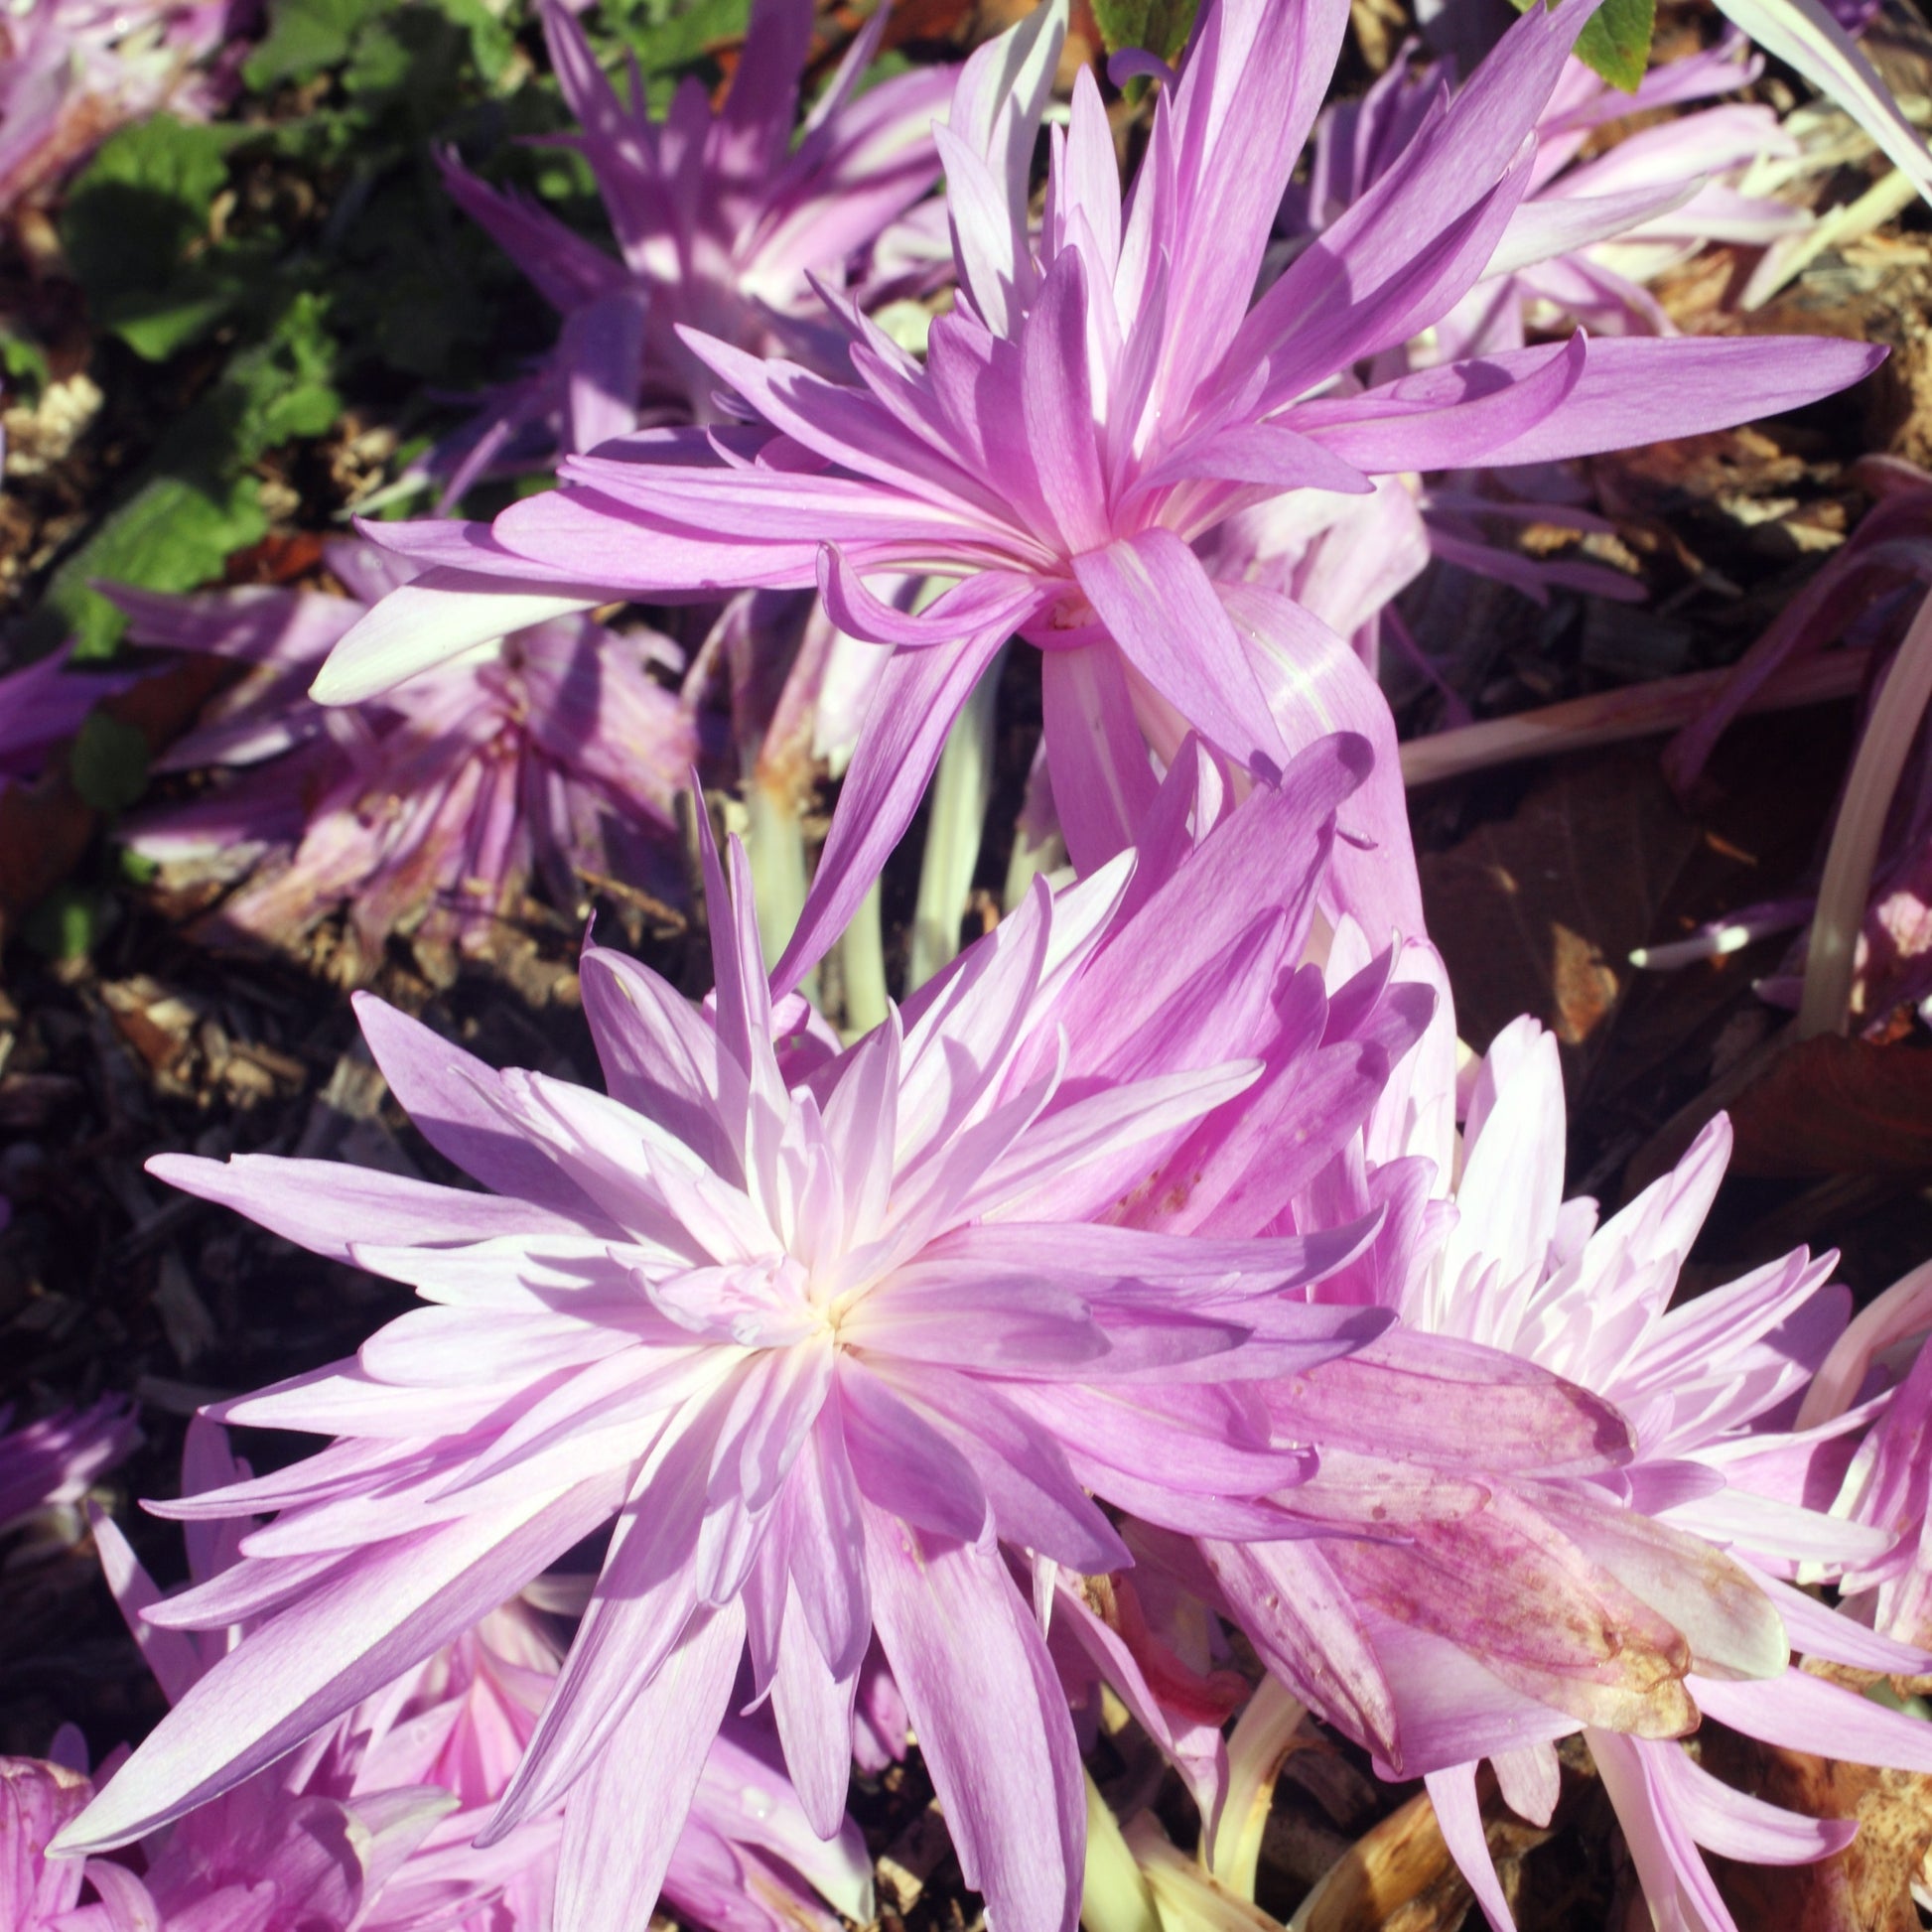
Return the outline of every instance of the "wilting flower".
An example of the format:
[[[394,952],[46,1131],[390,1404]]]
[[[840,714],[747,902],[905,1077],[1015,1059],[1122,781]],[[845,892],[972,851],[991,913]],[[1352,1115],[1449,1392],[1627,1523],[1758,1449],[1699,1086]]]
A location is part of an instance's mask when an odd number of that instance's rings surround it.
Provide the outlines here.
[[[1731,423],[1840,388],[1875,364],[1881,351],[1845,343],[1633,339],[1537,346],[1357,389],[1351,370],[1446,315],[1485,271],[1531,181],[1529,138],[1588,8],[1531,9],[1453,101],[1436,106],[1394,167],[1250,308],[1276,209],[1330,77],[1348,14],[1340,0],[1224,0],[1204,9],[1180,78],[1158,102],[1146,158],[1124,206],[1107,116],[1091,73],[1077,79],[1066,136],[1054,135],[1044,225],[1029,233],[1030,156],[1057,55],[1064,9],[1046,6],[969,60],[939,134],[962,294],[917,362],[855,311],[844,314],[856,381],[838,382],[692,333],[686,343],[758,420],[742,428],[656,432],[564,465],[565,487],[509,507],[489,529],[387,525],[378,538],[426,568],[341,644],[315,688],[329,702],[362,698],[412,668],[502,630],[508,604],[578,608],[614,594],[687,597],[728,585],[820,586],[841,627],[895,647],[852,763],[807,908],[777,975],[785,990],[839,931],[912,814],[954,717],[994,654],[1015,630],[1043,648],[1044,728],[1062,825],[1075,863],[1090,868],[1130,842],[1154,795],[1148,752],[1171,759],[1188,729],[1251,773],[1279,771],[1296,746],[1344,725],[1386,752],[1350,831],[1383,850],[1341,854],[1332,890],[1377,930],[1420,923],[1404,804],[1383,698],[1344,643],[1287,597],[1211,579],[1191,544],[1236,510],[1292,490],[1366,494],[1376,474],[1537,462]],[[864,579],[912,567],[964,580],[915,617],[882,605]]]
[[[1834,1259],[1797,1252],[1670,1311],[1678,1274],[1723,1176],[1730,1133],[1720,1117],[1674,1170],[1599,1228],[1593,1201],[1561,1201],[1565,1117],[1555,1040],[1526,1019],[1498,1035],[1469,1094],[1453,1225],[1405,1278],[1382,1286],[1408,1327],[1508,1349],[1613,1401],[1635,1428],[1635,1460],[1578,1486],[1570,1499],[1545,1488],[1533,1501],[1560,1528],[1575,1528],[1571,1508],[1588,1492],[1621,1505],[1581,1546],[1682,1630],[1691,1665],[1679,1691],[1659,1705],[1538,1697],[1533,1676],[1466,1639],[1458,1663],[1393,1625],[1403,1614],[1358,1586],[1348,1617],[1333,1620],[1314,1654],[1331,1669],[1370,1663],[1389,1685],[1410,1772],[1423,1770],[1451,1850],[1498,1929],[1511,1921],[1485,1846],[1474,1781],[1478,1756],[1492,1759],[1506,1801],[1526,1817],[1547,1823],[1560,1783],[1553,1738],[1583,1729],[1660,1922],[1735,1932],[1699,1849],[1764,1863],[1811,1862],[1843,1847],[1852,1828],[1786,1813],[1720,1782],[1671,1739],[1705,1714],[1771,1743],[1808,1748],[1827,1735],[1837,1757],[1932,1770],[1932,1732],[1788,1663],[1789,1649],[1865,1669],[1920,1670],[1929,1662],[1790,1587],[1801,1567],[1829,1579],[1862,1567],[1890,1548],[1891,1532],[1826,1514],[1857,1414],[1794,1430],[1796,1401],[1846,1323],[1850,1296],[1826,1285]],[[1354,1582],[1356,1554],[1331,1545],[1260,1550],[1261,1569],[1281,1590],[1301,1572]],[[1246,1620],[1282,1629],[1251,1588],[1234,1599]],[[1418,1151],[1440,1142],[1429,1129],[1407,1137]]]
[[[11,1529],[40,1510],[75,1504],[101,1475],[127,1455],[140,1438],[133,1411],[124,1399],[108,1396],[82,1411],[65,1410],[0,1436],[0,1531]],[[12,1405],[0,1409],[0,1431],[12,1420]]]
[[[547,621],[415,679],[357,713],[325,711],[305,691],[328,649],[398,577],[376,553],[342,544],[330,551],[331,565],[360,598],[252,588],[185,598],[118,589],[139,642],[223,655],[253,667],[160,762],[163,770],[226,767],[206,796],[146,809],[128,823],[129,842],[145,856],[242,881],[208,922],[214,930],[288,945],[338,906],[345,906],[366,968],[395,929],[434,945],[473,944],[514,908],[535,876],[562,908],[576,909],[588,878],[666,883],[673,800],[699,749],[689,709],[652,674],[652,664],[681,662],[673,645],[649,632],[615,633],[581,616]]]
[[[87,1775],[68,1762],[0,1756],[0,1921],[8,1932],[66,1932],[83,1887],[81,1861],[47,1857],[47,1849],[58,1832],[83,1809],[93,1792]],[[56,1742],[62,1759],[85,1748],[82,1740],[70,1730]]]
[[[201,117],[219,105],[233,86],[246,31],[258,10],[254,0],[37,0],[0,14],[0,214],[28,196],[53,188],[120,127],[166,107],[186,117]]]
[[[1721,48],[1652,68],[1633,94],[1613,89],[1578,60],[1568,61],[1536,124],[1529,185],[1480,279],[1405,350],[1412,367],[1522,347],[1530,331],[1580,323],[1599,335],[1677,333],[1644,284],[1715,242],[1766,243],[1807,224],[1809,216],[1779,202],[1744,196],[1725,181],[1755,160],[1799,151],[1768,106],[1727,104],[1654,121],[1581,164],[1578,158],[1593,131],[1616,119],[1739,89],[1755,78],[1762,62],[1740,63]],[[1359,100],[1330,105],[1315,126],[1308,182],[1291,188],[1281,217],[1292,250],[1327,229],[1398,161],[1453,77],[1448,62],[1414,69],[1400,61]]]
[[[550,0],[540,9],[557,78],[584,131],[568,140],[591,164],[622,255],[619,262],[541,209],[491,189],[450,159],[444,165],[450,193],[507,251],[564,320],[558,346],[535,373],[502,392],[454,449],[446,495],[454,499],[491,463],[582,452],[645,423],[717,421],[716,377],[679,335],[687,326],[754,353],[783,352],[836,363],[843,343],[812,286],[814,276],[840,290],[874,241],[934,184],[940,169],[929,126],[944,111],[956,70],[925,66],[854,96],[888,23],[888,8],[875,10],[793,143],[815,13],[809,0],[758,0],[725,106],[714,114],[700,81],[686,77],[662,122],[650,118],[635,71],[628,105],[620,100],[569,10]],[[541,443],[526,448],[519,433],[540,427]]]
[[[531,1611],[512,1600],[358,1705],[295,1755],[213,1798],[147,1842],[140,1875],[90,1860],[86,1868],[104,1902],[100,1920],[79,1919],[71,1932],[141,1932],[149,1925],[235,1925],[236,1932],[462,1925],[474,1932],[539,1932],[551,1924],[562,1821],[555,1812],[531,1820],[484,1852],[470,1845],[513,1773],[555,1683],[562,1656]],[[829,1844],[812,1834],[784,1777],[765,1760],[756,1725],[731,1719],[706,1761],[691,1816],[672,1854],[664,1894],[682,1913],[717,1932],[838,1932],[810,1884],[852,1918],[870,1916],[870,1874],[859,1834],[848,1822]],[[178,1702],[242,1635],[238,1628],[200,1637],[144,1618],[162,1597],[113,1524],[100,1518],[95,1528],[107,1578],[131,1629],[172,1703]],[[187,1494],[246,1481],[250,1471],[231,1457],[218,1428],[193,1423],[183,1464]],[[236,1562],[247,1523],[189,1526],[191,1581],[211,1586]]]
[[[1095,1222],[1228,1098],[1305,1060],[1248,1054],[1283,1032],[1273,990],[1303,948],[1336,816],[1366,768],[1361,742],[1335,739],[1304,756],[1178,886],[1138,895],[1126,858],[1056,897],[1039,882],[1024,907],[845,1052],[796,997],[772,1007],[738,848],[732,887],[707,853],[716,1003],[700,1015],[654,975],[606,950],[586,951],[581,984],[611,1093],[483,1066],[373,999],[358,1008],[388,1084],[438,1151],[495,1191],[476,1193],[322,1163],[162,1157],[155,1172],[315,1249],[413,1283],[427,1300],[343,1363],[222,1408],[227,1420],[316,1431],[339,1440],[295,1468],[161,1507],[194,1523],[275,1509],[223,1576],[148,1613],[169,1628],[251,1621],[247,1637],[185,1697],[67,1840],[85,1850],[147,1832],[254,1773],[473,1622],[572,1545],[616,1518],[601,1578],[538,1725],[482,1844],[565,1801],[559,1923],[602,1930],[654,1898],[747,1652],[754,1695],[769,1694],[788,1768],[815,1829],[837,1829],[851,1756],[853,1694],[875,1629],[937,1786],[967,1878],[1015,1932],[1070,1929],[1077,1901],[1085,1802],[1066,1703],[1009,1560],[1104,1573],[1127,1555],[1089,1488],[1154,1523],[1255,1534],[1287,1520],[1269,1496],[1309,1477],[1312,1454],[1273,1447],[1250,1385],[1331,1360],[1387,1326],[1378,1311],[1312,1310],[1288,1293],[1358,1252],[1374,1221],[1308,1240],[1177,1240]],[[1289,1145],[1360,1119],[1415,1016],[1364,987],[1331,1012],[1303,985],[1285,1023],[1329,1034],[1325,1086],[1269,1080],[1268,1115]]]

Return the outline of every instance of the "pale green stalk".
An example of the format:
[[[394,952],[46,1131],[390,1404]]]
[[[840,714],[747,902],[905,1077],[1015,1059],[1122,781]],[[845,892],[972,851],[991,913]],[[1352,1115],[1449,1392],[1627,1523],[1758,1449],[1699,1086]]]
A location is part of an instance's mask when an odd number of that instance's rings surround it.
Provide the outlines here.
[[[992,790],[995,744],[995,712],[1005,650],[992,660],[950,730],[930,790],[927,834],[909,949],[906,992],[916,991],[958,953],[960,923],[966,911]]]
[[[1259,1854],[1279,1772],[1296,1745],[1297,1734],[1306,1715],[1305,1707],[1271,1676],[1264,1676],[1228,1739],[1228,1790],[1210,1843],[1203,1847],[1209,1871],[1222,1886],[1246,1900],[1253,1897]]]
[[[766,970],[776,965],[794,931],[806,897],[807,875],[802,827],[791,789],[768,785],[756,772],[745,790],[748,819],[746,843]],[[808,999],[816,1000],[817,976],[814,968],[799,984]]]
[[[1161,1922],[1151,1891],[1113,1814],[1089,1773],[1085,1775],[1087,1821],[1085,1862],[1080,1916],[1085,1932],[1161,1932]]]
[[[1808,944],[1797,1030],[1799,1038],[1849,1031],[1858,946],[1885,821],[1902,770],[1932,697],[1932,594],[1922,602],[1872,702],[1869,715],[1848,781],[1826,860]]]
[[[1203,1869],[1197,1860],[1173,1847],[1152,1815],[1144,1813],[1133,1821],[1126,1834],[1128,1846],[1137,1860],[1158,1908],[1164,1932],[1282,1932],[1279,1923],[1245,1897],[1238,1896]]]
[[[1063,838],[1055,828],[1037,843],[1029,838],[1024,816],[1017,829],[1002,897],[1003,911],[1012,912],[1024,900],[1035,877],[1054,873],[1066,865],[1068,858]]]
[[[856,1038],[882,1024],[887,1018],[889,1003],[883,943],[880,883],[875,880],[837,943],[844,988],[844,1031],[847,1038]]]

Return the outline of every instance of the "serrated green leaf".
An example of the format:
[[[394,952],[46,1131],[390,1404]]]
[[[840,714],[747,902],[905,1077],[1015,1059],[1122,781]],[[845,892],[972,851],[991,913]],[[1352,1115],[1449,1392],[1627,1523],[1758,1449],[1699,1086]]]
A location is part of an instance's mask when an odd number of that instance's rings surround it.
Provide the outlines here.
[[[321,296],[308,290],[293,297],[265,340],[240,350],[231,358],[213,400],[227,413],[234,462],[247,463],[292,438],[324,435],[341,416],[342,403],[333,381],[339,350],[328,324],[328,307]]]
[[[1605,0],[1584,28],[1575,46],[1575,56],[1612,85],[1626,92],[1634,92],[1645,75],[1655,24],[1656,0]],[[1537,0],[1512,0],[1518,12],[1526,12]]]
[[[42,605],[26,626],[28,654],[50,647],[71,632],[77,662],[110,657],[126,624],[122,614],[90,585],[96,579],[167,591],[190,591],[219,576],[227,555],[265,536],[268,526],[253,478],[243,477],[224,486],[166,474],[151,476],[55,574]]]
[[[1579,37],[1575,54],[1609,83],[1625,92],[1634,92],[1644,78],[1655,22],[1655,0],[1605,0]]]
[[[305,80],[347,60],[358,32],[388,9],[393,0],[272,0],[268,33],[243,67],[243,77],[249,88],[263,92],[287,82]]]
[[[125,810],[141,798],[148,781],[149,756],[146,738],[138,728],[97,710],[84,718],[69,753],[69,772],[79,797],[94,810],[111,815]]]
[[[1173,61],[1183,50],[1197,10],[1197,0],[1094,0],[1093,12],[1109,55],[1130,48],[1148,51],[1163,61]]]
[[[70,193],[60,224],[64,249],[97,321],[126,335],[139,353],[166,355],[225,309],[233,295],[206,279],[182,281],[185,252],[207,229],[209,206],[228,178],[227,154],[243,131],[183,122],[164,114],[120,131],[107,142]]]
[[[716,48],[743,38],[749,23],[749,0],[696,0],[692,6],[640,31],[623,32],[622,38],[645,73],[660,73],[691,65]]]

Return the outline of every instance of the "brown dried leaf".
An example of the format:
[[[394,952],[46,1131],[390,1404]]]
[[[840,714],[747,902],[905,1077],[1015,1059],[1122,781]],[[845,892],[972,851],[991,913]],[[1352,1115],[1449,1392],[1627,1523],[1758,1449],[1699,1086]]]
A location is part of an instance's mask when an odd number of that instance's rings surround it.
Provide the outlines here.
[[[1713,1856],[1709,1863],[1741,1926],[1800,1926],[1807,1932],[1919,1932],[1920,1920],[1909,1889],[1932,1848],[1932,1777],[1842,1762],[1784,1749],[1728,1733],[1714,1725],[1703,1736],[1705,1765],[1725,1780],[1773,1804],[1814,1817],[1857,1818],[1860,1833],[1843,1854],[1813,1865],[1766,1867],[1736,1863]]]
[[[1881,1045],[1828,1035],[1791,1044],[1730,1104],[1735,1143],[1730,1169],[1739,1174],[1771,1178],[1806,1177],[1830,1173],[1912,1173],[1932,1170],[1932,1052],[1902,1043]]]
[[[1567,759],[1533,786],[1512,818],[1483,825],[1450,852],[1422,856],[1421,877],[1429,928],[1447,961],[1456,999],[1458,1032],[1479,1048],[1521,1012],[1535,1014],[1568,1047],[1581,1048],[1598,1036],[1629,979],[1626,954],[1652,936],[1668,889],[1698,846],[1698,829],[1671,797],[1650,750],[1640,749]]]
[[[1354,1843],[1304,1902],[1296,1918],[1306,1932],[1455,1932],[1469,1912],[1474,1897],[1448,1850],[1429,1794],[1421,1792]],[[1486,1771],[1483,1776],[1485,1832],[1506,1894],[1514,1891],[1521,1858],[1551,1837],[1550,1830],[1526,1824],[1503,1806]]]

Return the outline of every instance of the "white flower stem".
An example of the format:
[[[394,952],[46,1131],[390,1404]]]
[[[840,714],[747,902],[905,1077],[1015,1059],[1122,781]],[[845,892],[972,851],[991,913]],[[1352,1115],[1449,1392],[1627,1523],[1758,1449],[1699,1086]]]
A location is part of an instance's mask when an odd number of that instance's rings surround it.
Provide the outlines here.
[[[1826,860],[1808,944],[1797,1030],[1799,1038],[1849,1031],[1858,946],[1884,826],[1897,783],[1932,697],[1932,595],[1925,597],[1870,703],[1869,714],[1848,780]]]
[[[795,801],[788,787],[769,785],[755,773],[746,788],[747,848],[766,971],[776,964],[795,929],[805,899],[807,881],[803,835]],[[808,999],[816,1000],[816,970],[807,974],[799,986]]]
[[[1006,653],[1003,649],[988,666],[948,734],[930,791],[927,834],[910,943],[905,991],[912,992],[945,966],[959,951],[959,926],[966,910],[991,796],[994,761],[996,701]]]
[[[1086,1849],[1080,1916],[1085,1932],[1161,1932],[1161,1922],[1151,1892],[1110,1809],[1089,1773],[1085,1778],[1087,1820]]]
[[[1208,1870],[1221,1885],[1245,1900],[1253,1897],[1260,1849],[1279,1771],[1293,1749],[1307,1710],[1275,1678],[1265,1676],[1237,1722],[1228,1743],[1228,1790],[1210,1842],[1203,1847]]]
[[[1151,1814],[1143,1813],[1133,1820],[1125,1836],[1153,1894],[1165,1932],[1283,1932],[1278,1922],[1247,1898],[1238,1896],[1201,1867],[1197,1860],[1172,1846]]]
[[[848,1037],[857,1038],[886,1021],[889,1003],[883,943],[880,884],[875,880],[837,943],[844,990],[845,1032]]]
[[[1054,874],[1068,863],[1063,840],[1057,832],[1050,833],[1036,845],[1029,839],[1023,825],[1017,834],[1002,895],[1003,911],[1010,912],[1017,908],[1025,898],[1035,877]]]

